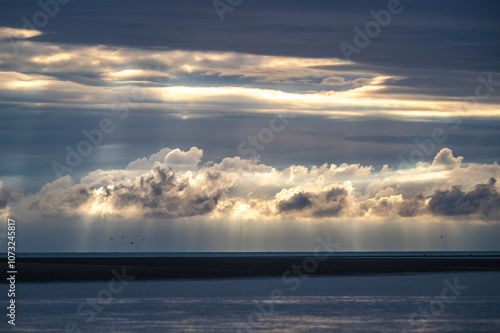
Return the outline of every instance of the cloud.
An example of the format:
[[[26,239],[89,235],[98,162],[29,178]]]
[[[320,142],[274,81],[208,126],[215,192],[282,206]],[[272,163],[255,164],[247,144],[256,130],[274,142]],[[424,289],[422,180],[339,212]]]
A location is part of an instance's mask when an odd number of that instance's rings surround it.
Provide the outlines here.
[[[202,150],[195,147],[192,147],[188,152],[184,152],[179,149],[175,149],[167,154],[164,159],[164,164],[173,168],[192,170],[196,168],[199,163],[200,163],[203,152]]]
[[[455,158],[450,148],[444,148],[436,155],[432,163],[432,166],[438,167],[439,166],[444,166],[453,168],[454,167],[460,165],[464,157],[460,156]]]
[[[399,193],[390,195],[367,199],[359,202],[359,212],[355,213],[354,215],[373,218],[381,217],[396,218],[404,218],[429,215],[429,212],[425,201],[429,199],[421,193],[416,194],[412,199],[404,199],[402,194]]]
[[[399,206],[398,211],[399,216],[404,217],[412,217],[426,214],[426,206],[425,202],[426,200],[425,196],[420,192],[411,199],[403,201]]]
[[[88,110],[107,111],[115,106],[114,102],[126,95],[131,102],[121,104],[151,112],[168,113],[182,117],[216,116],[221,114],[273,114],[285,107],[290,114],[321,117],[395,117],[399,118],[446,117],[453,115],[449,110],[461,110],[463,117],[496,117],[500,115],[495,103],[493,93],[487,103],[479,103],[466,111],[462,101],[447,95],[438,96],[432,91],[416,94],[408,87],[402,88],[396,84],[406,77],[417,75],[413,72],[401,74],[382,67],[371,67],[338,58],[310,58],[291,56],[276,56],[222,51],[162,50],[147,50],[131,46],[84,45],[43,43],[30,39],[21,39],[16,44],[20,52],[14,53],[9,42],[0,42],[0,56],[2,67],[0,74],[0,98],[9,102],[10,107],[21,107],[25,109],[68,110]],[[477,80],[472,82],[466,81],[470,88],[466,92],[470,95],[478,84]],[[130,96],[143,96],[136,100]]]
[[[384,8],[386,4],[362,0],[355,3],[322,2],[305,4],[299,1],[254,1],[246,5],[243,11],[238,10],[225,15],[226,21],[222,25],[214,11],[206,6],[206,1],[199,0],[186,3],[180,1],[166,6],[160,1],[151,1],[149,11],[143,11],[141,5],[134,2],[114,2],[111,7],[97,0],[71,4],[71,10],[62,8],[58,16],[41,30],[50,32],[36,38],[43,42],[59,42],[65,44],[116,45],[152,49],[163,47],[174,49],[203,50],[217,50],[313,58],[333,56],[344,57],[338,43],[344,41],[352,44],[355,33],[352,26],[363,27],[371,18],[369,14],[371,10],[377,11]],[[373,66],[391,66],[397,68],[444,69],[450,72],[460,70],[482,71],[494,69],[499,60],[494,46],[498,36],[498,4],[493,2],[483,6],[476,6],[468,1],[455,1],[453,6],[437,6],[428,0],[417,3],[403,4],[405,20],[394,19],[389,26],[383,28],[383,37],[373,38],[369,47],[352,58]],[[0,14],[2,21],[19,28],[23,23],[20,18],[41,9],[36,3],[29,5],[23,2],[10,4]],[[440,47],[445,42],[452,44],[454,48]],[[231,26],[231,33],[227,33],[227,21]],[[116,13],[116,4],[120,4],[120,13]],[[109,25],[109,17],[113,17],[113,25]],[[421,40],[415,40],[414,35],[422,36]],[[267,14],[262,16],[263,8]]]
[[[339,86],[348,84],[348,82],[342,77],[333,76],[331,77],[326,78],[320,83],[323,85]]]
[[[22,194],[22,190],[20,189],[16,189],[6,188],[2,187],[2,183],[0,180],[0,211],[4,209],[8,206],[17,202],[22,199],[23,195]]]
[[[169,148],[164,148],[157,153],[153,154],[148,157],[139,158],[136,160],[131,162],[127,165],[126,170],[148,170],[156,166],[160,165],[164,162],[165,158],[172,150]]]
[[[297,188],[289,190],[284,190],[277,195],[277,211],[281,214],[292,214],[295,218],[299,217],[306,218],[317,218],[338,217],[348,208],[350,201],[353,201],[352,192],[352,188],[347,184],[341,185],[329,185],[319,189],[301,190]],[[279,199],[280,197],[290,195],[286,193],[294,193],[286,199]],[[350,215],[347,211],[345,215]]]
[[[12,38],[23,39],[41,35],[43,33],[37,30],[22,29],[5,27],[0,27],[0,39],[8,39]]]
[[[185,152],[178,149],[165,148],[156,153],[146,157],[140,158],[128,164],[125,170],[149,170],[155,167],[166,168],[170,167],[177,170],[192,170],[196,169],[198,164],[200,163],[203,152],[202,150],[195,147],[192,147],[189,151]]]
[[[438,190],[433,194],[429,202],[429,208],[432,213],[436,215],[452,216],[461,215],[467,215],[476,214],[483,217],[496,218],[500,217],[500,196],[495,186],[496,182],[496,178],[492,178],[486,183],[476,184],[474,189],[468,192],[462,191],[459,185],[453,186],[451,190],[446,190],[442,191]]]
[[[302,211],[302,210],[311,206],[312,204],[311,198],[310,194],[306,193],[296,193],[290,198],[286,200],[280,201],[278,204],[278,208],[280,212],[285,212],[299,210],[297,211]]]
[[[35,216],[113,216],[125,218],[164,218],[173,219],[197,216],[206,218],[277,219],[285,218],[314,220],[345,218],[367,219],[394,218],[409,218],[421,216],[447,217],[468,216],[490,221],[499,221],[500,198],[496,186],[496,179],[500,173],[499,164],[481,165],[473,163],[463,163],[461,157],[455,158],[449,148],[438,152],[432,164],[419,163],[413,169],[393,170],[384,167],[377,173],[372,166],[362,166],[358,164],[325,165],[309,167],[295,165],[279,170],[255,160],[246,160],[239,157],[226,157],[219,163],[206,163],[200,166],[203,150],[193,147],[187,151],[165,148],[150,156],[137,159],[122,170],[95,170],[77,182],[68,175],[45,185],[36,193],[25,195],[18,189],[0,188],[0,208],[11,208]],[[451,163],[453,168],[437,168]],[[469,174],[465,179],[463,173]]]
[[[202,215],[209,213],[215,209],[219,200],[225,198],[225,191],[229,183],[225,181],[220,173],[209,170],[203,170],[195,178],[189,175],[181,176],[170,168],[165,169],[156,166],[153,170],[133,181],[122,182],[105,188],[101,196],[102,200],[112,205],[113,209],[119,211],[130,206],[137,207],[144,216],[157,217],[172,217]]]

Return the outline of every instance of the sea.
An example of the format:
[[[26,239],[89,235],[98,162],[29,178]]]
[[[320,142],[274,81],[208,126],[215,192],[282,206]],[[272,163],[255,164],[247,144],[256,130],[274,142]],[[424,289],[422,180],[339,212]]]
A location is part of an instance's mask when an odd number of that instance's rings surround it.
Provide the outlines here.
[[[297,332],[500,332],[500,272],[448,272],[444,273],[371,275],[361,276],[295,276],[294,284],[280,277],[231,279],[135,281],[131,279],[96,282],[16,283],[16,326],[9,325],[4,314],[0,332]],[[246,253],[46,253],[30,254],[26,253],[21,256],[137,256],[235,256],[250,255]],[[333,255],[370,256],[497,256],[499,252],[381,252],[340,252]],[[252,255],[309,255],[302,252],[274,253],[252,253]],[[6,296],[0,299],[3,310],[7,307]],[[8,284],[2,287],[7,292]]]

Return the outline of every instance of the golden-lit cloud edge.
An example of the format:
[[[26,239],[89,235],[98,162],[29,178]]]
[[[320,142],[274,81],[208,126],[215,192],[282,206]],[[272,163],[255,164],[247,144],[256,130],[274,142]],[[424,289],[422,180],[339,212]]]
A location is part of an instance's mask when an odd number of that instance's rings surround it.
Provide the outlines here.
[[[500,178],[500,167],[496,162],[491,164],[463,163],[463,157],[455,157],[450,149],[445,148],[438,152],[432,163],[421,162],[409,169],[393,170],[385,166],[380,170],[358,164],[328,164],[310,167],[292,165],[281,170],[261,163],[257,159],[249,160],[228,156],[218,163],[210,162],[201,165],[203,150],[193,147],[188,151],[165,148],[155,154],[132,161],[125,169],[109,170],[94,170],[77,182],[68,175],[45,185],[36,193],[23,194],[22,189],[3,187],[0,181],[0,214],[4,217],[11,213],[22,217],[24,221],[35,221],[39,216],[88,218],[105,216],[136,220],[149,219],[161,219],[181,221],[192,218],[209,220],[226,218],[247,221],[281,220],[318,221],[356,220],[373,221],[385,219],[405,220],[425,217],[437,220],[472,221],[490,223],[500,223],[500,197],[496,180]]]
[[[472,103],[461,98],[446,96],[418,95],[407,89],[397,93],[387,93],[388,83],[401,78],[355,67],[353,62],[334,58],[303,58],[257,55],[228,52],[210,52],[175,50],[145,50],[123,47],[64,45],[41,43],[23,39],[17,41],[18,53],[14,52],[7,38],[12,35],[30,37],[39,32],[17,31],[22,29],[0,28],[0,61],[5,70],[0,73],[0,97],[8,97],[10,105],[19,104],[27,108],[55,108],[109,111],[122,95],[142,96],[131,101],[135,109],[176,115],[181,114],[184,118],[216,115],[220,112],[227,114],[273,114],[285,107],[291,114],[332,118],[345,117],[385,117],[407,119],[446,117],[500,117],[500,109],[497,103],[482,99]],[[470,87],[472,96],[475,87]],[[26,96],[35,97],[27,101]],[[44,99],[37,100],[42,94]]]

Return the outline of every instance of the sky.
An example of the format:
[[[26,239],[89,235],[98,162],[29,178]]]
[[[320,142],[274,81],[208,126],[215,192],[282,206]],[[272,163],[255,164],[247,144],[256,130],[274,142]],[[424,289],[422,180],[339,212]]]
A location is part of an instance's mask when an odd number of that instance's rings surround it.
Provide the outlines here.
[[[16,219],[18,251],[30,252],[241,251],[314,251],[320,237],[328,236],[344,251],[383,251],[500,250],[500,165],[500,5],[494,1],[279,1],[243,0],[145,1],[7,0],[0,3],[0,217],[6,230],[7,218]]]

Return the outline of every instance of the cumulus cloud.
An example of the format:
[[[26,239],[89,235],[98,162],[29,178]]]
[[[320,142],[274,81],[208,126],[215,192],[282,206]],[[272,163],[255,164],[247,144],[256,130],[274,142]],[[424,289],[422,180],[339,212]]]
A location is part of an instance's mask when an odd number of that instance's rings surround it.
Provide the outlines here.
[[[149,170],[155,167],[166,168],[170,167],[177,170],[179,169],[184,170],[191,170],[196,169],[197,165],[200,163],[203,152],[202,150],[195,147],[192,147],[189,151],[185,152],[177,149],[164,148],[157,153],[153,154],[148,157],[139,158],[127,165],[126,170]]]
[[[398,214],[403,217],[411,217],[425,214],[427,209],[425,204],[426,200],[425,196],[421,192],[412,198],[408,200],[403,201],[399,206],[398,210]]]
[[[179,149],[175,149],[167,154],[164,159],[165,165],[173,168],[186,169],[190,170],[195,169],[200,162],[203,152],[202,150],[195,147],[192,147],[188,152],[184,152]]]
[[[448,166],[452,168],[461,164],[463,157],[459,156],[455,158],[451,149],[447,148],[443,148],[435,157],[432,163],[432,166],[436,167],[443,166]]]
[[[221,173],[211,170],[202,170],[193,178],[190,173],[182,176],[170,168],[166,169],[155,167],[152,171],[133,181],[120,182],[115,185],[104,188],[100,198],[111,205],[114,210],[120,210],[131,206],[136,207],[147,216],[154,216],[171,217],[201,215],[209,213],[215,209],[220,199],[225,199],[225,192],[230,184]]]
[[[160,217],[175,217],[201,215],[211,212],[220,200],[225,198],[225,193],[232,184],[220,172],[204,168],[195,174],[188,172],[181,174],[170,167],[164,168],[156,165],[153,169],[137,177],[128,177],[110,182],[106,174],[101,174],[107,181],[102,185],[101,181],[74,183],[69,176],[64,177],[44,186],[39,192],[28,196],[24,199],[21,205],[26,211],[47,216],[100,215]]]
[[[488,182],[475,185],[474,189],[468,192],[462,191],[460,185],[453,186],[451,190],[437,191],[432,195],[429,204],[429,208],[432,213],[436,215],[454,216],[457,215],[469,215],[474,214],[485,217],[498,218],[500,215],[500,196],[495,186],[496,182],[496,178],[491,178]]]
[[[446,217],[467,216],[492,221],[499,220],[500,199],[496,183],[500,170],[499,164],[482,165],[463,162],[463,157],[454,157],[452,151],[446,148],[438,152],[432,164],[418,164],[413,169],[393,170],[385,166],[378,172],[372,167],[355,164],[328,164],[310,167],[295,165],[280,170],[262,163],[257,159],[247,160],[237,157],[228,157],[217,163],[212,162],[200,165],[203,151],[193,146],[189,151],[165,148],[147,157],[138,158],[122,170],[95,170],[77,182],[68,175],[45,185],[36,193],[24,195],[18,190],[0,187],[0,208],[12,207],[35,216],[77,216],[108,215],[126,218],[183,218],[201,215],[205,218],[236,217],[243,219],[315,219],[358,218],[363,219],[396,218],[401,219],[422,216]]]
[[[128,170],[149,170],[156,166],[158,166],[164,163],[165,158],[172,150],[169,148],[164,148],[157,153],[153,154],[148,157],[139,158],[136,160],[129,163],[126,168]]]
[[[307,208],[313,205],[312,204],[311,195],[308,193],[304,193],[300,192],[295,194],[290,198],[286,200],[281,201],[278,203],[278,207],[280,212],[295,211],[301,211],[306,208]]]
[[[396,194],[367,199],[359,202],[359,215],[366,217],[389,217],[393,218],[402,217],[412,217],[429,214],[425,203],[427,199],[422,193],[420,193],[409,199],[404,199],[402,194]]]

